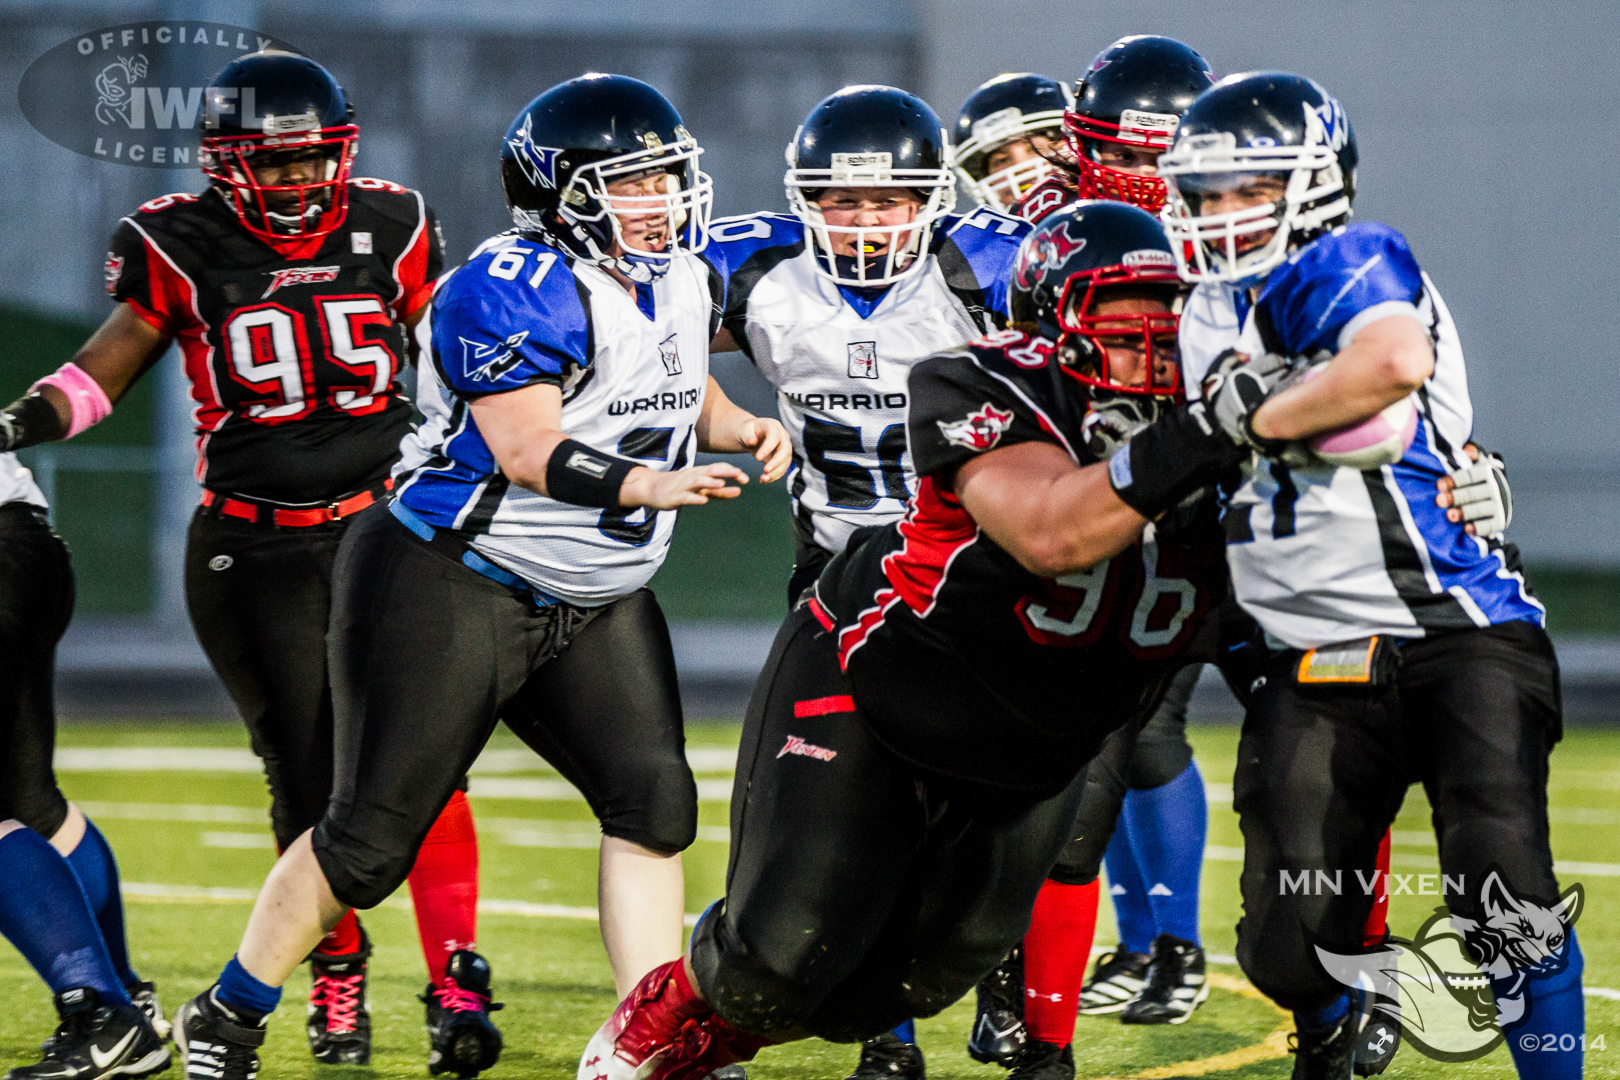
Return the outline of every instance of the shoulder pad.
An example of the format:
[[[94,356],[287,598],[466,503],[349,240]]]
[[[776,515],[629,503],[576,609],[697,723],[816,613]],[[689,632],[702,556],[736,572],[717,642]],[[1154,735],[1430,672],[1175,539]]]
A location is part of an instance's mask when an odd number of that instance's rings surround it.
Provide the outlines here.
[[[721,218],[711,222],[709,229],[710,245],[724,250],[726,262],[734,269],[739,267],[756,252],[769,248],[801,245],[804,240],[804,226],[795,216],[772,213],[757,213]]]
[[[1322,350],[1337,352],[1343,345],[1339,334],[1362,312],[1384,303],[1416,304],[1424,289],[1422,273],[1403,236],[1389,227],[1371,222],[1349,225],[1320,238],[1295,253],[1288,262],[1268,276],[1257,304],[1257,317],[1269,348],[1284,355],[1311,356]]]
[[[137,208],[136,213],[148,214],[161,212],[170,209],[175,206],[195,203],[199,200],[199,195],[183,192],[178,192],[157,197],[142,204]]]

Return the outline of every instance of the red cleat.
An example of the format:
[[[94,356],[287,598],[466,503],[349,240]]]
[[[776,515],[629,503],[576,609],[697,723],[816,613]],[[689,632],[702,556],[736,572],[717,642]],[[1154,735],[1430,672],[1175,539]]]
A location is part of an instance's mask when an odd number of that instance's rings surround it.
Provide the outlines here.
[[[712,1009],[695,992],[687,978],[683,960],[677,959],[651,970],[618,1006],[607,1022],[592,1036],[581,1058],[577,1080],[645,1080],[659,1063],[658,1059],[687,1041],[686,1027],[714,1015]]]

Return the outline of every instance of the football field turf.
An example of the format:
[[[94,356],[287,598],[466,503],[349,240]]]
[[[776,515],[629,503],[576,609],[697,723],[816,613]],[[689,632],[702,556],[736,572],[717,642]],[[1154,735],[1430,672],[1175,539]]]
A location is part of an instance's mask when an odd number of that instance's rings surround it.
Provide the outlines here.
[[[207,985],[234,950],[256,889],[273,861],[263,781],[238,724],[142,724],[72,725],[61,730],[58,757],[62,787],[99,823],[122,863],[133,961],[143,977],[157,980],[167,1012]],[[489,1077],[572,1077],[584,1042],[615,1005],[611,981],[594,920],[597,829],[583,801],[503,729],[474,773],[473,802],[482,846],[480,948],[493,962],[507,1050]],[[1587,967],[1589,1044],[1605,1038],[1587,1057],[1587,1076],[1620,1077],[1620,730],[1572,730],[1554,754],[1551,790],[1553,837],[1562,883],[1583,882],[1587,902],[1578,924]],[[1081,1018],[1076,1037],[1077,1074],[1084,1077],[1288,1076],[1285,1017],[1244,983],[1235,964],[1217,961],[1210,1001],[1181,1027],[1126,1028],[1112,1018]],[[417,1000],[426,980],[405,891],[363,918],[377,946],[371,967],[375,1053],[370,1069],[316,1066],[310,1059],[301,1029],[307,973],[295,974],[265,1046],[265,1077],[425,1077],[426,1042]],[[1241,841],[1229,799],[1237,729],[1194,726],[1190,732],[1212,797],[1201,923],[1207,949],[1228,962],[1233,951]],[[686,856],[687,912],[696,913],[722,892],[733,725],[699,724],[688,733],[700,784],[700,837]],[[37,1044],[54,1026],[47,993],[15,950],[0,949],[0,1071],[37,1058]],[[1421,874],[1435,873],[1434,844],[1421,788],[1411,791],[1395,830],[1394,873],[1411,875],[1412,894],[1392,897],[1391,928],[1411,937],[1439,899],[1417,895]],[[968,1059],[962,1046],[972,1017],[972,997],[918,1026],[930,1077],[940,1080],[1005,1075]],[[854,1047],[805,1042],[765,1050],[748,1071],[760,1080],[842,1080],[856,1059]],[[1513,1076],[1505,1048],[1469,1065],[1441,1065],[1404,1048],[1388,1076]],[[1105,901],[1097,942],[1113,941],[1111,911]]]

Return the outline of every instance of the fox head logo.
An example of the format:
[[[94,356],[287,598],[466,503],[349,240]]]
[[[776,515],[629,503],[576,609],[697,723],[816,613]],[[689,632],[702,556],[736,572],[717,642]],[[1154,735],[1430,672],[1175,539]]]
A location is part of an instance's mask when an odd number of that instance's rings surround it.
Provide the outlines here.
[[[1475,918],[1455,915],[1440,907],[1411,940],[1392,938],[1383,946],[1362,954],[1339,954],[1317,945],[1315,953],[1329,975],[1346,986],[1359,987],[1375,996],[1374,1010],[1399,1023],[1405,1039],[1430,1058],[1452,1062],[1474,1060],[1492,1051],[1503,1039],[1502,1027],[1523,1020],[1527,1011],[1526,981],[1559,973],[1568,962],[1569,932],[1584,906],[1584,889],[1575,883],[1551,906],[1517,895],[1493,869],[1480,886]]]
[[[1004,431],[1011,426],[1014,416],[1011,410],[998,410],[990,403],[986,403],[957,422],[936,421],[940,431],[947,441],[975,451],[984,451],[993,448],[999,441]]]

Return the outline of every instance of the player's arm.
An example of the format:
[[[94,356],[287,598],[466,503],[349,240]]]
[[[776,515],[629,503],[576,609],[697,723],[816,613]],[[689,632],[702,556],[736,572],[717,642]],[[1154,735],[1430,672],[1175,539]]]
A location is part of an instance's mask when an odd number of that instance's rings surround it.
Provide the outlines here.
[[[727,480],[745,484],[749,478],[733,465],[717,463],[669,472],[659,471],[593,448],[569,437],[561,428],[562,390],[551,383],[536,383],[513,390],[474,397],[469,402],[473,418],[500,469],[513,483],[558,500],[584,506],[669,509],[706,503],[710,498],[735,498],[741,489],[727,486]]]
[[[791,444],[785,428],[775,418],[757,417],[731,401],[711,374],[708,379],[703,405],[696,427],[698,448],[706,452],[723,453],[750,453],[765,466],[760,481],[768,483],[782,477],[791,462]]]
[[[130,304],[121,302],[71,359],[54,373],[35,383],[30,392],[0,411],[0,452],[70,437],[105,418],[136,380],[160,360],[172,340],[137,313]]]
[[[1366,420],[1420,388],[1434,370],[1435,356],[1430,334],[1417,319],[1404,315],[1392,315],[1368,324],[1313,378],[1299,382],[1270,396],[1255,412],[1250,424],[1262,439],[1292,441]]]
[[[738,351],[740,348],[728,327],[722,325],[712,338],[709,349],[711,353]]]
[[[1080,467],[1060,448],[1049,442],[1025,442],[991,451],[965,462],[957,472],[953,488],[966,509],[985,532],[1031,572],[1049,579],[1084,570],[1128,547],[1138,538],[1148,519],[1121,499],[1111,486],[1106,463]]]

